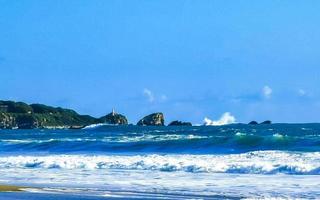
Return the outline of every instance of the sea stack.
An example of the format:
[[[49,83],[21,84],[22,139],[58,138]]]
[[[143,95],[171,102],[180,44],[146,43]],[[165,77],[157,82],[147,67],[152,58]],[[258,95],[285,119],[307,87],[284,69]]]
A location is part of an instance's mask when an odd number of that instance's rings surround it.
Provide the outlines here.
[[[256,121],[252,121],[247,124],[251,125],[258,125],[258,122]]]
[[[177,121],[172,121],[171,124],[170,122],[168,126],[192,126],[192,123],[188,122],[184,122],[176,120]]]
[[[137,125],[142,126],[164,126],[164,117],[163,113],[154,113],[152,114],[151,114],[141,119],[137,124]]]
[[[267,120],[261,123],[262,124],[269,125],[273,123],[269,120]]]
[[[100,118],[100,121],[107,124],[118,125],[127,125],[128,123],[128,122],[127,118],[123,115],[119,114],[114,111],[114,110],[113,108],[112,112],[103,117]]]

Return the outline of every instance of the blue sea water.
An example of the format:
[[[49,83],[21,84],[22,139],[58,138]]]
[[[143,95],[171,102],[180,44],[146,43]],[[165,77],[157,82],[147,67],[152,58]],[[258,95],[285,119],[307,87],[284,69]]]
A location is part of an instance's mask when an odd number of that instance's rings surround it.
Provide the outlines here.
[[[307,198],[320,199],[320,124],[296,124],[248,125],[234,124],[225,126],[162,127],[116,126],[101,125],[89,127],[81,130],[0,130],[0,184],[28,186],[27,193],[0,193],[0,199],[55,199],[115,199],[122,198],[145,199],[231,199]]]

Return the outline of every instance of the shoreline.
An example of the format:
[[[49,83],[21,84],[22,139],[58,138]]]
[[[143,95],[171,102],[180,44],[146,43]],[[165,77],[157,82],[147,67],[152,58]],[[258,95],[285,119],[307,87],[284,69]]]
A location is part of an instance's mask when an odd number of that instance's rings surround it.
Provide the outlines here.
[[[25,188],[25,187],[14,186],[10,185],[0,185],[0,192],[23,192]]]

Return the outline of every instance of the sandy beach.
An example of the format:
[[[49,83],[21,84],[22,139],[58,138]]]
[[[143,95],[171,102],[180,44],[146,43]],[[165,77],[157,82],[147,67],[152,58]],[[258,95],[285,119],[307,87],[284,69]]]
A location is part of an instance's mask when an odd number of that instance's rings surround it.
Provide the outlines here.
[[[14,186],[8,185],[0,185],[0,192],[21,192],[23,191],[23,187]]]

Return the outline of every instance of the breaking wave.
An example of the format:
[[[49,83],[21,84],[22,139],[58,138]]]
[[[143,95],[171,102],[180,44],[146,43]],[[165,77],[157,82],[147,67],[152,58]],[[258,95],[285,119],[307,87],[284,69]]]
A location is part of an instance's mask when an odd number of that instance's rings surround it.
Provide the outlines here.
[[[286,174],[309,175],[320,175],[320,152],[308,153],[301,153],[277,151],[256,151],[241,154],[221,155],[157,155],[159,154],[130,156],[120,155],[100,156],[78,155],[60,155],[38,156],[20,156],[0,157],[0,168],[42,168],[49,169],[53,168],[64,169],[80,169],[91,170],[114,169],[137,170],[153,170],[170,172],[181,171],[193,173],[229,173],[252,174],[274,174],[281,173]]]
[[[232,124],[236,122],[236,118],[228,112],[227,112],[223,114],[220,119],[216,120],[217,121],[213,120],[212,120],[206,117],[204,120],[204,125],[209,126],[220,126],[225,125]]]

